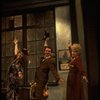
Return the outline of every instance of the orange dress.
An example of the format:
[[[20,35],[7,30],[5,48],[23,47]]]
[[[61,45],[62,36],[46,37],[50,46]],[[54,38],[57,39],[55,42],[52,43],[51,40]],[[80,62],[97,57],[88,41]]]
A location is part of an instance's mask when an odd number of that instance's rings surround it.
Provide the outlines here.
[[[85,73],[83,69],[82,60],[80,56],[76,57],[71,63],[70,61],[70,65],[72,65],[72,67],[70,67],[70,69],[67,80],[67,89],[66,100],[85,100],[83,89],[82,78],[84,74],[85,76]]]

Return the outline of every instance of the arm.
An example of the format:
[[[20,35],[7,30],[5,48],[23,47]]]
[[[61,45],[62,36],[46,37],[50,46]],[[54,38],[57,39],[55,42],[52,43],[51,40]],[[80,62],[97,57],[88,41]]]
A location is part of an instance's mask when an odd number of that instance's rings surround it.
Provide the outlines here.
[[[51,58],[49,62],[49,67],[52,73],[57,81],[60,79],[60,75],[59,77],[56,67],[55,60],[54,58]]]
[[[72,51],[71,47],[72,45],[70,39],[68,42],[68,46],[67,46],[69,50],[70,57],[72,57]]]
[[[60,77],[56,69],[55,59],[52,59],[51,62],[50,66],[50,70],[51,70],[53,74],[56,79],[56,81],[60,84],[64,83],[64,80],[61,78]]]
[[[19,51],[18,45],[18,41],[15,37],[14,42],[15,46],[14,51],[15,55],[17,55]]]
[[[79,57],[77,57],[73,62],[72,64],[76,66],[80,72],[82,76],[83,79],[87,82],[88,82],[87,76],[85,71],[83,69],[82,59]]]
[[[68,46],[70,57],[72,57],[72,53],[71,46]]]

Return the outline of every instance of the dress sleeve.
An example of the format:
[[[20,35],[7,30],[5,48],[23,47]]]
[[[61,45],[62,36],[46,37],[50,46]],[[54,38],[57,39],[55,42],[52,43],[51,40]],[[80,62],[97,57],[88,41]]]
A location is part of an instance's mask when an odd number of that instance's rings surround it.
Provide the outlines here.
[[[81,74],[82,75],[86,75],[86,73],[83,67],[83,65],[81,57],[80,56],[76,58],[72,63],[72,65],[73,65],[78,69]]]

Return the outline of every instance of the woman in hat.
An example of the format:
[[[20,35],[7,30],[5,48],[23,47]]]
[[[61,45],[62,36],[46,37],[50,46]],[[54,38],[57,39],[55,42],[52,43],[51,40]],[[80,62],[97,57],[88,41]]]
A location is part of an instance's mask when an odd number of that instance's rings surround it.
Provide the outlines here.
[[[19,86],[22,85],[23,85],[25,76],[24,73],[25,73],[24,70],[25,66],[26,68],[26,64],[27,60],[25,56],[29,55],[28,54],[27,49],[23,49],[20,51],[18,47],[18,42],[15,38],[14,42],[15,46],[15,57],[10,66],[8,70],[8,76],[6,77],[8,77],[7,92],[7,100],[21,100],[21,97],[18,91],[19,91]],[[24,79],[23,77],[24,75]]]

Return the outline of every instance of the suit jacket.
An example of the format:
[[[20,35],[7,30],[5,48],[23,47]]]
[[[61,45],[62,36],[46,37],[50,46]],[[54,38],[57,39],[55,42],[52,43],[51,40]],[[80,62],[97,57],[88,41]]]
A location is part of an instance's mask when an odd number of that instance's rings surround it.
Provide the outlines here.
[[[40,67],[38,69],[36,75],[36,84],[37,82],[36,89],[36,96],[37,100],[47,100],[47,97],[44,97],[43,95],[43,91],[45,88],[46,83],[47,85],[48,79],[49,75],[48,77],[50,70],[52,72],[57,81],[61,78],[59,76],[56,69],[55,58],[50,58],[46,59],[42,58],[40,63]]]
[[[37,71],[37,80],[36,78],[37,82],[46,84],[48,80],[48,76],[50,71],[51,71],[57,81],[60,79],[59,74],[58,76],[56,65],[55,58],[52,57],[47,59],[42,58],[42,60],[40,62],[40,66]]]

